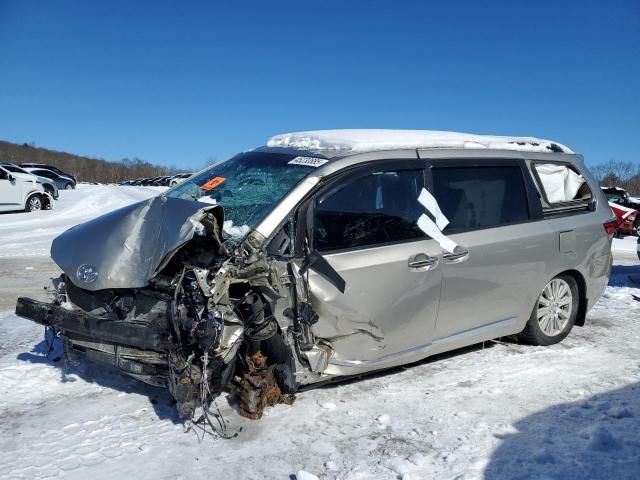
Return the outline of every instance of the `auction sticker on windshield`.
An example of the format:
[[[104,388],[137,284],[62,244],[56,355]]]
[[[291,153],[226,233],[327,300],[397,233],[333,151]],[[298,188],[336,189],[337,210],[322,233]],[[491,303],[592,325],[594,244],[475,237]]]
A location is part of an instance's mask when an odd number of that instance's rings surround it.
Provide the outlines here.
[[[204,184],[200,186],[200,188],[207,191],[211,190],[215,188],[224,182],[226,179],[222,177],[214,177],[208,181]]]
[[[293,165],[301,165],[313,167],[318,167],[328,162],[329,160],[315,157],[298,156],[288,162],[288,164]]]

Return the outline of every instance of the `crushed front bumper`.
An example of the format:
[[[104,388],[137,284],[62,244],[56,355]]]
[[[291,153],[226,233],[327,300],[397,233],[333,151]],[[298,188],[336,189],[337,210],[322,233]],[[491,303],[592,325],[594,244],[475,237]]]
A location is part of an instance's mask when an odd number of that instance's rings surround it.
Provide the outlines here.
[[[72,350],[85,355],[88,360],[115,367],[122,372],[146,383],[156,386],[166,386],[169,374],[167,360],[171,345],[166,323],[156,317],[151,321],[144,320],[137,322],[115,320],[91,315],[75,310],[69,310],[59,305],[39,301],[23,297],[17,299],[16,310],[17,315],[53,329],[56,335],[64,339],[68,347],[67,352]]]
[[[143,349],[148,349],[160,352],[168,352],[171,345],[167,327],[163,322],[139,322],[121,321],[89,315],[79,311],[67,309],[59,305],[43,302],[20,296],[17,301],[16,308],[17,315],[43,325],[52,327],[72,336],[75,334],[104,342],[127,345]]]

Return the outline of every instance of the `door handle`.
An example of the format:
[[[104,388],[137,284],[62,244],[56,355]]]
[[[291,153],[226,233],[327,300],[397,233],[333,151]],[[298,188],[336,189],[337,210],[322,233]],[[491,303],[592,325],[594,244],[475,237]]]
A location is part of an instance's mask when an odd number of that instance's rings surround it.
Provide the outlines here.
[[[423,253],[422,253],[411,256],[408,261],[408,266],[411,271],[416,272],[421,272],[430,270],[436,267],[438,263],[438,257],[432,257]]]
[[[447,253],[443,254],[443,259],[448,263],[458,263],[463,261],[467,259],[469,255],[468,250],[462,249],[458,247],[451,253]]]

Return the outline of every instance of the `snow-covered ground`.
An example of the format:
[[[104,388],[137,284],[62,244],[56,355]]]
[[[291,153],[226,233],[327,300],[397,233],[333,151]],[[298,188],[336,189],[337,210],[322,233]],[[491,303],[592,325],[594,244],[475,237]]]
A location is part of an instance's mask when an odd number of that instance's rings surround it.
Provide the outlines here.
[[[589,314],[586,327],[576,328],[563,343],[547,348],[492,342],[440,356],[414,366],[336,386],[301,393],[293,405],[272,407],[260,422],[242,419],[222,399],[218,402],[232,428],[244,427],[242,433],[231,441],[207,436],[202,442],[194,431],[184,433],[168,393],[83,361],[64,365],[59,345],[47,359],[42,327],[16,317],[11,310],[19,285],[24,289],[28,278],[40,288],[45,279],[44,271],[56,271],[46,257],[50,240],[67,226],[158,192],[150,188],[86,186],[64,193],[54,213],[0,215],[0,412],[0,478],[69,478],[76,479],[255,478],[303,480],[307,471],[321,478],[360,479],[634,479],[640,477],[640,300],[640,282],[640,266],[635,253],[635,238],[614,240],[614,271],[605,295]],[[43,293],[29,285],[30,294],[44,298]]]
[[[25,213],[8,213],[0,214],[0,258],[49,255],[51,240],[68,228],[87,221],[99,215],[158,194],[167,189],[163,187],[124,187],[112,185],[94,185],[78,184],[75,190],[61,190],[59,200],[54,202],[54,210]]]

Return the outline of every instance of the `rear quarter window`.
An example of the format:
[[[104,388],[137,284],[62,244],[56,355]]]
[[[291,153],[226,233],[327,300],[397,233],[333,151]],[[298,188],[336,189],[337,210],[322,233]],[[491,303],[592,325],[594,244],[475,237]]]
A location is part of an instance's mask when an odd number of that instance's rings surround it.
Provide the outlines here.
[[[584,177],[571,165],[565,163],[547,162],[532,162],[531,169],[537,187],[541,195],[543,211],[546,215],[553,215],[590,210],[594,199],[593,194]]]

